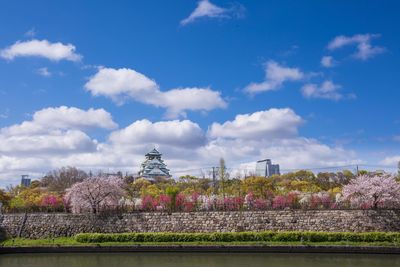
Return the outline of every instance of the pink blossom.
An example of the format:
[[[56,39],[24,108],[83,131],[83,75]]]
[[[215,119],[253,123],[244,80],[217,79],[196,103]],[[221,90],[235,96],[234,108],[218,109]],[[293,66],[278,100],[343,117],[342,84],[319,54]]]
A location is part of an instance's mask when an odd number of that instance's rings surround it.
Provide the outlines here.
[[[357,177],[351,181],[343,189],[343,195],[345,199],[349,200],[353,207],[364,208],[369,207],[375,208],[382,207],[391,208],[398,207],[400,203],[400,184],[396,181],[394,177],[389,175],[375,175],[373,176],[363,175]]]
[[[163,210],[166,210],[170,208],[171,206],[172,200],[171,202],[171,197],[167,195],[160,195],[159,199],[159,203]]]
[[[153,211],[157,209],[158,204],[157,200],[152,197],[153,196],[147,195],[142,198],[141,209],[147,211]]]
[[[273,203],[272,207],[275,209],[282,209],[286,207],[287,207],[287,201],[285,196],[277,196],[273,199]]]
[[[76,183],[66,190],[66,193],[63,200],[70,205],[73,213],[88,212],[97,213],[107,209],[114,209],[118,208],[119,199],[123,196],[123,191],[122,186],[123,182],[121,178],[117,177],[90,177],[81,182]]]

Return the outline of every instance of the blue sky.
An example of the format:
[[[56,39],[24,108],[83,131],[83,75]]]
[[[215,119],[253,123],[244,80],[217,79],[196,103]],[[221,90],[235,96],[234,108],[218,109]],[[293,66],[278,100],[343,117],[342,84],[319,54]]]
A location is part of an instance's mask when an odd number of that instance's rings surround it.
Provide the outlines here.
[[[205,168],[216,164],[222,156],[232,168],[250,171],[255,160],[268,157],[281,164],[281,168],[304,168],[359,164],[374,164],[395,167],[400,158],[400,113],[398,108],[400,56],[399,2],[395,1],[199,1],[75,1],[5,1],[0,10],[0,77],[0,184],[14,183],[24,172],[36,177],[54,168],[70,164],[86,169],[120,170],[136,172],[145,152],[155,146],[163,152],[171,169],[177,171]]]

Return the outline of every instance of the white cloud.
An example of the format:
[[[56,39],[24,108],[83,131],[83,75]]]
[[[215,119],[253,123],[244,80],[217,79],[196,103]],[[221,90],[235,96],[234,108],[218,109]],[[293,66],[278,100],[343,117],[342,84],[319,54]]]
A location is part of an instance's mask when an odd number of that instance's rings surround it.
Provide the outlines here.
[[[318,98],[334,100],[339,100],[343,98],[344,97],[339,91],[342,87],[341,85],[335,84],[331,81],[327,80],[320,85],[314,84],[307,84],[302,87],[301,91],[304,97],[307,98]]]
[[[164,92],[159,92],[158,97],[146,99],[148,103],[158,106],[163,107],[167,109],[166,117],[170,118],[174,118],[180,116],[186,117],[185,110],[200,111],[209,111],[218,108],[226,108],[227,104],[222,98],[220,92],[214,91],[209,88],[199,88],[196,87],[192,88],[184,88],[172,89],[168,91]]]
[[[142,103],[149,104],[167,109],[166,117],[171,118],[175,118],[179,116],[186,116],[185,111],[189,110],[194,111],[209,111],[218,108],[224,108],[228,105],[222,98],[219,92],[206,88],[180,88],[167,91],[160,91],[159,87],[155,81],[134,70],[125,68],[118,69],[104,68],[98,71],[85,85],[86,90],[95,96],[103,95],[110,98],[118,104],[122,104],[128,99],[133,99]]]
[[[77,130],[69,130],[65,131],[50,131],[46,133],[31,135],[8,135],[0,134],[0,153],[7,155],[35,155],[44,154],[48,156],[54,153],[77,153],[96,150],[96,141],[91,140],[84,132]]]
[[[103,109],[90,109],[86,111],[78,108],[62,106],[61,107],[51,108],[46,108],[35,112],[31,121],[25,121],[22,123],[3,128],[0,130],[0,134],[15,135],[28,135],[44,133],[50,130],[60,130],[97,128],[112,129],[117,127],[117,125],[112,119],[112,115]]]
[[[307,169],[323,167],[330,167],[361,163],[356,157],[355,152],[338,147],[330,146],[322,143],[317,140],[298,136],[294,137],[278,139],[253,139],[249,140],[237,139],[217,139],[210,142],[203,150],[201,154],[209,160],[210,164],[216,164],[219,156],[224,158],[230,167],[237,168],[244,163],[251,166],[250,161],[254,163],[258,160],[268,158],[272,159],[274,163],[279,163],[282,170],[293,169]],[[254,172],[254,168],[247,171]]]
[[[7,180],[17,177],[21,174],[27,173],[38,176],[51,169],[67,165],[66,159],[72,157],[78,158],[82,154],[97,154],[99,150],[103,145],[90,137],[83,130],[90,128],[98,128],[113,129],[118,126],[112,119],[110,114],[102,109],[90,109],[86,111],[77,108],[71,107],[70,108],[62,106],[57,108],[48,108],[35,112],[31,121],[25,121],[21,123],[0,129],[0,179]],[[84,164],[75,160],[74,165],[78,166]]]
[[[25,33],[24,35],[31,38],[35,36],[36,35],[36,31],[35,28],[32,28],[26,32]]]
[[[138,120],[125,128],[111,133],[109,140],[110,140],[112,144],[122,146],[148,144],[174,146],[181,146],[187,148],[197,147],[205,144],[206,140],[205,134],[198,124],[188,120],[178,121],[180,120],[166,121],[162,121],[153,123],[145,119],[143,120]]]
[[[334,60],[332,56],[323,56],[321,59],[321,65],[326,68],[329,68],[334,67],[335,63],[334,64]]]
[[[55,43],[51,43],[46,40],[38,40],[35,39],[27,41],[18,41],[12,45],[0,51],[0,56],[6,59],[11,60],[17,57],[42,57],[54,61],[67,60],[76,62],[81,60],[82,56],[75,52],[76,49],[74,45],[70,44],[64,44],[60,42]]]
[[[385,157],[380,163],[381,164],[389,166],[398,166],[398,164],[400,161],[400,155],[396,156]]]
[[[268,110],[256,112],[251,114],[238,114],[233,121],[228,121],[222,124],[217,123],[213,123],[209,131],[210,136],[216,138],[230,138],[253,139],[271,139],[292,137],[297,135],[297,127],[303,123],[303,119],[292,110],[288,108],[278,109],[273,108]]]
[[[384,52],[387,50],[383,47],[370,45],[372,40],[380,37],[380,34],[358,34],[351,36],[345,36],[343,35],[335,37],[328,45],[328,49],[332,51],[346,46],[351,46],[355,45],[357,47],[357,51],[353,55],[356,59],[366,60]]]
[[[197,5],[195,9],[187,18],[183,19],[180,23],[182,25],[186,25],[192,23],[201,18],[207,17],[210,18],[226,18],[239,17],[243,16],[244,8],[243,6],[239,5],[232,6],[228,8],[223,8],[211,3],[209,0],[200,0]]]
[[[126,68],[115,69],[111,68],[101,68],[95,75],[91,77],[89,81],[85,85],[86,90],[90,91],[92,95],[97,96],[101,95],[112,98],[115,102],[123,102],[125,98],[131,97],[132,98],[139,98],[144,95],[150,95],[158,92],[158,86],[155,81],[134,70]]]
[[[303,79],[305,75],[300,69],[296,68],[285,67],[274,61],[270,60],[265,65],[265,81],[260,83],[251,83],[245,87],[245,91],[251,94],[259,93],[265,91],[277,90],[281,87],[284,82],[289,81],[298,81]]]
[[[208,175],[211,166],[217,166],[220,157],[224,157],[229,167],[238,168],[253,166],[255,161],[264,158],[271,158],[275,162],[280,164],[282,169],[301,168],[341,165],[358,162],[355,153],[342,148],[329,146],[316,140],[300,136],[298,129],[303,122],[302,118],[289,108],[260,111],[250,114],[238,114],[234,120],[211,124],[207,133],[196,123],[189,120],[179,120],[152,122],[144,119],[136,121],[124,128],[113,130],[102,143],[90,138],[88,134],[83,132],[81,123],[67,120],[46,131],[37,132],[34,128],[29,131],[25,129],[13,135],[4,128],[0,130],[0,184],[4,185],[17,181],[20,174],[30,174],[37,177],[52,169],[64,166],[73,166],[93,171],[100,170],[111,172],[120,170],[124,172],[134,173],[138,171],[145,154],[155,146],[163,153],[165,162],[176,176],[183,175],[188,173]],[[50,125],[50,120],[56,123],[56,119],[38,114],[37,124]],[[234,170],[233,175],[247,170]],[[54,112],[62,118],[62,112]],[[90,121],[88,125],[100,125]],[[246,172],[255,172],[252,168]]]
[[[42,67],[44,68],[39,68],[37,71],[38,74],[44,77],[49,77],[53,74],[46,68],[48,67]]]

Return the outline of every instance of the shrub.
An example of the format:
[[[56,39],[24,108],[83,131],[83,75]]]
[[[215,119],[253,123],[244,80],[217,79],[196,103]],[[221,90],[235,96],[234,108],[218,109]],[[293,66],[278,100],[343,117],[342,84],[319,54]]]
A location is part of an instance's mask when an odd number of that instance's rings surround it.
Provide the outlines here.
[[[83,243],[125,242],[247,242],[264,241],[268,242],[272,241],[277,242],[339,242],[343,241],[352,242],[400,242],[400,233],[390,233],[379,232],[361,233],[339,232],[311,232],[289,231],[281,232],[266,231],[262,232],[234,232],[212,233],[121,233],[113,234],[91,233],[84,233],[76,235],[76,241]]]

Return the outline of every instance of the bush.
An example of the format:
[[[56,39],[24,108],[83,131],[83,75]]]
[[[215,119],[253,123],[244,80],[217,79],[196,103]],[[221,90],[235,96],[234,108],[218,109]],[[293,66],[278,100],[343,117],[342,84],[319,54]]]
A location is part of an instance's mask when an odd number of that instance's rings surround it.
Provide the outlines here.
[[[266,231],[262,232],[235,232],[213,233],[119,233],[113,234],[91,233],[83,233],[76,235],[76,241],[83,243],[125,242],[253,242],[257,241],[290,242],[339,242],[343,241],[352,242],[400,242],[400,233],[391,233],[377,232],[361,233],[339,232],[308,232],[292,231],[279,232]]]

